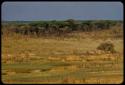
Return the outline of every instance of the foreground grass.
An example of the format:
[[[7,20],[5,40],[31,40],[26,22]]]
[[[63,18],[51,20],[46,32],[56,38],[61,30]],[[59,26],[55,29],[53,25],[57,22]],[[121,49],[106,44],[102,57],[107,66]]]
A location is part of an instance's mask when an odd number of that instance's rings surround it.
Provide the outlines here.
[[[95,50],[98,45],[103,42],[107,40],[107,39],[98,38],[100,39],[87,38],[78,38],[80,37],[66,38],[61,39],[59,38],[50,39],[40,38],[28,38],[20,37],[14,36],[16,37],[3,37],[2,40],[2,79],[3,83],[35,83],[33,84],[42,83],[93,83],[121,83],[123,80],[123,39],[110,39],[113,43],[118,54],[106,54],[106,53],[98,55],[94,54],[93,55],[89,55],[85,54],[87,52],[93,50]],[[66,59],[69,57],[74,58],[73,56],[75,56],[75,60],[71,59]],[[57,57],[54,59],[49,59],[49,57]],[[78,61],[76,58],[77,57],[81,58]]]

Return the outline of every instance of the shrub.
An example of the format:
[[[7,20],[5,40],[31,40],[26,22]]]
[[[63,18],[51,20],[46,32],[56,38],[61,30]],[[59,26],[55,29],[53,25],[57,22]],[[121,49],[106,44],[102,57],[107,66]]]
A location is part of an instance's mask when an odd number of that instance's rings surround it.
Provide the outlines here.
[[[111,52],[112,53],[116,52],[114,48],[114,47],[113,43],[107,42],[103,42],[105,43],[101,43],[97,48],[98,50],[102,50],[106,52]]]

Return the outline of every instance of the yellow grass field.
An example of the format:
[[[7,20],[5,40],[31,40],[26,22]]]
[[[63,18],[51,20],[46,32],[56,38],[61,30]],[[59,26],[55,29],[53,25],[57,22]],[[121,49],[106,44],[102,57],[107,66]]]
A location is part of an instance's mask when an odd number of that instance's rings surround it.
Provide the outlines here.
[[[97,37],[92,37],[92,35],[83,33],[74,34],[73,33],[74,37],[68,38],[36,38],[32,38],[19,35],[16,35],[12,37],[2,36],[2,82],[6,84],[16,84],[20,83],[25,84],[46,84],[50,83],[61,84],[69,84],[67,83],[74,84],[118,84],[123,82],[123,39],[121,38],[116,39],[114,38],[99,38],[104,36],[105,35],[99,32],[96,33],[98,34],[100,33],[100,37],[95,38]],[[99,44],[109,40],[114,44],[116,52],[118,53],[106,53],[102,51],[99,51],[96,49]]]

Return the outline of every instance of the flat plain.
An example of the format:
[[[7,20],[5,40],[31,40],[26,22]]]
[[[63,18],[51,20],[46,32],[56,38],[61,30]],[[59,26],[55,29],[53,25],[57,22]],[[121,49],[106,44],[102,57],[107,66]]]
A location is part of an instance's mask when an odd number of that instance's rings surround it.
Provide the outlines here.
[[[112,30],[103,30],[105,31],[87,32],[75,32],[70,34],[71,37],[52,37],[48,38],[42,37],[37,38],[35,37],[28,37],[23,35],[15,34],[11,36],[2,35],[2,82],[6,84],[16,84],[20,83],[25,84],[46,84],[50,83],[59,84],[69,84],[67,83],[74,84],[89,84],[93,83],[98,84],[118,84],[123,82],[123,34],[121,38],[115,38],[113,34],[111,34]],[[101,43],[105,42],[106,41],[111,41],[114,45],[116,52],[117,53],[113,53],[100,51],[96,49],[100,44]]]

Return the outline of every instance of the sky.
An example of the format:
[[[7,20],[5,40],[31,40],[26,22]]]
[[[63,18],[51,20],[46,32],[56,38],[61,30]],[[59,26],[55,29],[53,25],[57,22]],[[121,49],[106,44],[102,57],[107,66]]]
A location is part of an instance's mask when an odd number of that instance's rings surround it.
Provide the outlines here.
[[[3,2],[2,5],[2,21],[28,21],[45,20],[64,20],[68,19],[85,20],[123,20],[123,4],[120,2],[46,2],[48,1],[40,2],[21,2],[17,1],[19,2]]]

